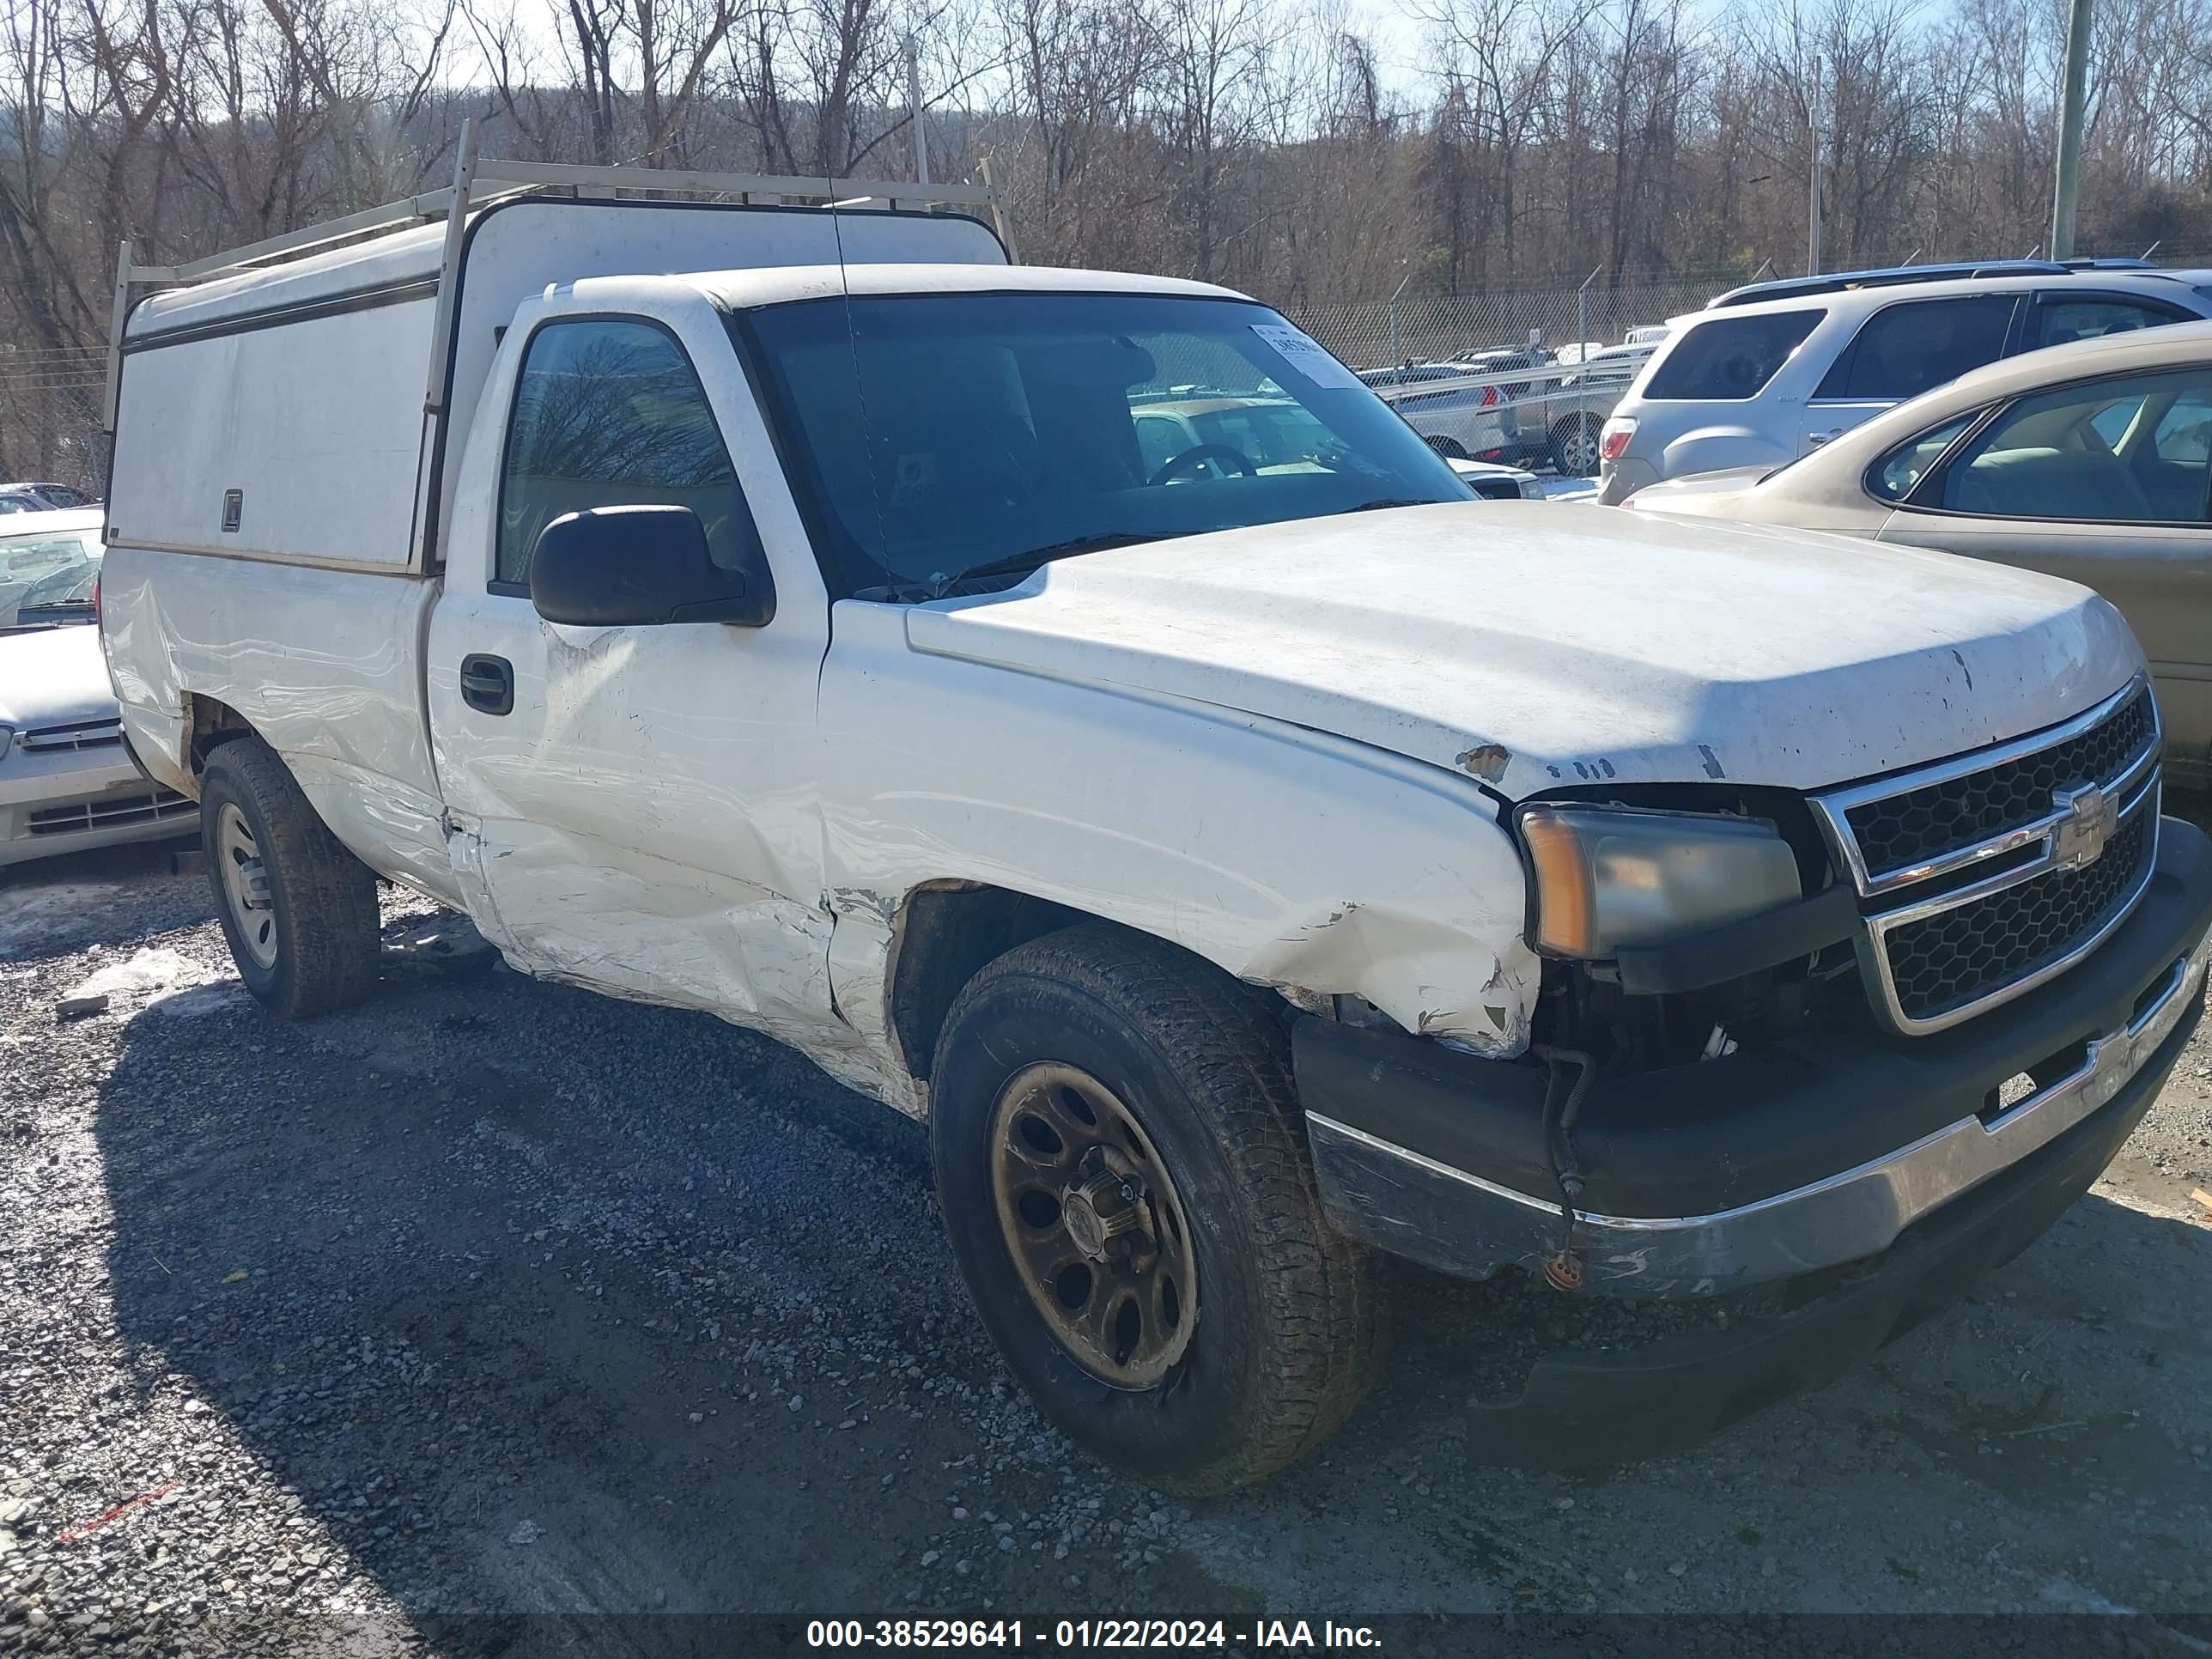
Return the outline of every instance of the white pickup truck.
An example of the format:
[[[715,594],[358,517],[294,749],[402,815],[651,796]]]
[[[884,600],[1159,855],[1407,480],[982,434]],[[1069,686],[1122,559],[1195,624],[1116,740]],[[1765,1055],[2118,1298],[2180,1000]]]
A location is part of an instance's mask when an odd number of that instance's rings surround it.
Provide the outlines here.
[[[1553,1353],[1474,1425],[1480,1456],[1588,1463],[1683,1444],[1868,1352],[2034,1237],[2094,1178],[2148,1105],[2200,1012],[2212,876],[2204,836],[2160,815],[2158,718],[2136,642],[2110,605],[2069,583],[1917,551],[1571,507],[1482,503],[1345,368],[1264,306],[1197,283],[1012,265],[981,222],[878,204],[958,191],[532,167],[466,158],[453,190],[191,268],[120,272],[103,636],[133,754],[154,780],[198,799],[221,918],[246,986],[279,1013],[313,1016],[374,993],[380,877],[466,911],[517,969],[623,997],[701,1008],[783,1039],[856,1088],[928,1121],[945,1221],[978,1310],[1018,1378],[1075,1441],[1165,1489],[1215,1492],[1287,1464],[1344,1418],[1376,1365],[1375,1251],[1470,1277],[1526,1271],[1571,1294],[1731,1302],[1656,1351]],[[1131,410],[1167,394],[1300,406],[1328,439],[1266,460],[1212,443],[1149,464]],[[879,204],[746,205],[812,191]]]

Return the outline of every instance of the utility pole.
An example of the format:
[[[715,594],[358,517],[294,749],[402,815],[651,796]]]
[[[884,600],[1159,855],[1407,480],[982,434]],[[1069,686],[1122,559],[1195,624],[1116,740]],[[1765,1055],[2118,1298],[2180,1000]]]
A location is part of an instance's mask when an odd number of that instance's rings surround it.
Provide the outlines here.
[[[1823,60],[1817,55],[1813,61],[1812,77],[1808,97],[1808,132],[1810,149],[1808,203],[1808,276],[1819,275],[1821,261],[1821,173],[1823,135],[1820,120],[1820,86]]]
[[[2092,0],[2072,0],[2063,76],[2058,139],[2055,170],[2050,258],[2061,261],[2072,256],[2075,244],[2079,156],[2085,115],[2087,73],[2092,22]]]
[[[924,106],[921,100],[917,46],[915,38],[909,34],[904,40],[903,49],[910,110],[916,181],[926,185],[931,181],[924,119]]]

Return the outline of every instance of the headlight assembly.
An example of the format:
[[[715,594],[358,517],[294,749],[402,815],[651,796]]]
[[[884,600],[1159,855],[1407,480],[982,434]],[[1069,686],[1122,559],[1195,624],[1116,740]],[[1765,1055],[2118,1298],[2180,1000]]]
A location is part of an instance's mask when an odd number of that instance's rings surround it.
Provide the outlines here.
[[[1517,820],[1532,861],[1537,901],[1533,944],[1546,953],[1588,959],[1610,958],[1623,948],[1656,945],[1765,911],[1802,896],[1796,854],[1770,823],[1733,817],[1625,808],[1538,804],[1522,808]]]

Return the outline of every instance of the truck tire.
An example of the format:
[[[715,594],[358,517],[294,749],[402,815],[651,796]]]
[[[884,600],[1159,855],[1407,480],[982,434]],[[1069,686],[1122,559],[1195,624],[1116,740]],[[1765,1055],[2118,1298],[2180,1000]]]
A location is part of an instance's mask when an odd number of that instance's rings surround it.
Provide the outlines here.
[[[1597,473],[1600,458],[1600,424],[1588,413],[1578,413],[1563,418],[1551,428],[1549,447],[1552,464],[1560,477],[1587,477]]]
[[[207,870],[226,939],[246,987],[258,1000],[288,1018],[301,1018],[348,1006],[368,998],[377,988],[380,945],[374,877],[335,837],[318,816],[277,755],[257,737],[228,740],[212,752],[201,780],[201,823]]]
[[[1016,1376],[1055,1425],[1093,1455],[1166,1492],[1194,1496],[1225,1492],[1284,1468],[1327,1437],[1357,1404],[1376,1362],[1376,1286],[1370,1255],[1324,1221],[1291,1079],[1285,1030],[1266,1000],[1179,949],[1105,924],[1086,924],[1020,945],[980,970],[950,1010],[933,1081],[932,1140],[938,1191],[955,1255],[982,1320]]]
[[[1439,434],[1429,434],[1425,439],[1425,443],[1439,455],[1449,459],[1469,459],[1468,452],[1456,439]]]

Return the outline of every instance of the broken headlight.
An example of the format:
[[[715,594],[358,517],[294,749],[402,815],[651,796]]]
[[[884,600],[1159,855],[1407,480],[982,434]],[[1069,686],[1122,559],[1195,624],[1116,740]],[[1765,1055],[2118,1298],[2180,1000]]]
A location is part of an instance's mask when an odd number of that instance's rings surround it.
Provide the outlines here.
[[[1657,945],[1767,910],[1801,896],[1802,884],[1796,856],[1773,825],[1764,821],[1724,815],[1538,803],[1522,808],[1516,822],[1530,854],[1535,897],[1531,943],[1547,954],[1588,959],[1610,958],[1624,947]]]

